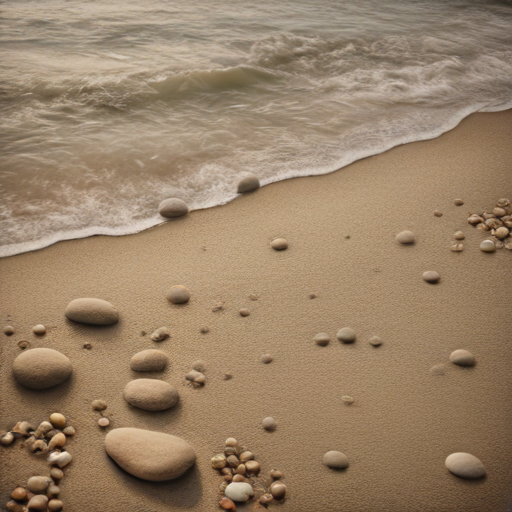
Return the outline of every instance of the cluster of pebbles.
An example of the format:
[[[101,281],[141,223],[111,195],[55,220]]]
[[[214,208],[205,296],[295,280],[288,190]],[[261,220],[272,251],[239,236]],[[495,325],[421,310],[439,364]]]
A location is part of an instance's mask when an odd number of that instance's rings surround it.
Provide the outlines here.
[[[186,380],[190,382],[194,388],[201,387],[205,385],[206,379],[204,373],[206,369],[204,362],[200,361],[195,361],[192,366],[192,370],[185,376]]]
[[[245,447],[240,447],[235,438],[228,438],[225,443],[224,453],[213,456],[211,460],[212,467],[217,470],[224,479],[219,488],[224,497],[220,500],[219,505],[223,510],[236,511],[236,503],[245,503],[252,499],[255,503],[253,510],[263,510],[274,500],[280,501],[284,500],[287,490],[285,485],[282,481],[283,473],[275,469],[270,470],[270,479],[260,478],[261,468],[260,464],[256,461],[253,453]]]
[[[59,499],[60,493],[59,483],[64,475],[62,469],[72,461],[72,456],[65,448],[68,438],[75,435],[75,429],[67,424],[66,417],[60,413],[52,413],[48,421],[42,421],[36,429],[27,421],[18,422],[11,430],[0,434],[0,444],[7,446],[11,445],[18,439],[24,439],[23,445],[32,453],[38,456],[47,456],[47,460],[51,467],[49,476],[38,475],[30,477],[25,484],[15,488],[10,495],[11,499],[5,506],[9,512],[61,512],[64,507],[63,502]]]
[[[344,327],[339,330],[336,335],[337,340],[345,344],[351,344],[355,342],[357,337],[355,330],[349,327]],[[320,332],[314,336],[313,340],[316,345],[323,347],[327,346],[331,342],[331,337],[328,333]],[[378,347],[383,344],[383,340],[378,336],[372,336],[369,341],[370,345],[374,347]]]
[[[510,237],[512,228],[512,207],[509,199],[503,198],[497,201],[495,207],[491,209],[486,209],[478,213],[472,213],[468,219],[468,223],[476,228],[485,232],[490,232],[491,236],[487,239],[481,242],[480,249],[484,252],[493,252],[497,249],[505,248],[512,251],[512,241]]]

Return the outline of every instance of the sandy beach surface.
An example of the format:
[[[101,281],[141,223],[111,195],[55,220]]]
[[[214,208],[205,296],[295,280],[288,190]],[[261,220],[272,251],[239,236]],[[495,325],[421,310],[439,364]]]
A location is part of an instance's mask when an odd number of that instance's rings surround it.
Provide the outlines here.
[[[474,114],[438,139],[398,147],[325,176],[295,179],[273,184],[221,207],[200,211],[133,236],[92,238],[60,243],[46,249],[0,260],[0,314],[3,325],[13,325],[14,336],[0,335],[0,429],[10,429],[20,419],[37,424],[56,411],[63,413],[77,433],[66,445],[73,458],[59,487],[66,512],[217,511],[222,477],[210,466],[210,458],[223,450],[225,438],[232,436],[255,453],[265,478],[272,467],[283,471],[288,492],[285,502],[271,504],[268,510],[374,512],[502,512],[512,510],[512,318],[510,311],[512,252],[504,249],[486,255],[478,248],[486,234],[467,225],[468,214],[494,205],[500,197],[512,198],[512,111]],[[129,476],[106,455],[103,444],[108,430],[120,427],[133,427],[175,434],[187,440],[197,452],[197,464],[180,479],[157,484]],[[164,350],[172,361],[165,372],[148,374],[177,386],[181,403],[166,412],[147,412],[130,406],[123,398],[123,389],[131,379],[148,376],[130,370],[131,355],[149,347]],[[34,347],[55,348],[70,357],[74,372],[67,382],[45,391],[31,391],[16,383],[10,369],[24,339]],[[28,453],[19,440],[14,446],[0,448],[1,506],[13,489],[33,475],[49,473],[46,461]],[[98,297],[117,306],[121,319],[115,326],[97,327],[73,323],[63,316],[68,302],[79,297]],[[467,451],[482,460],[488,477],[473,481],[456,478],[444,467],[447,455]],[[345,471],[333,471],[322,464],[323,453],[336,449],[346,454],[351,464]],[[193,296],[186,306],[171,305],[165,298],[170,286],[187,285]],[[197,359],[205,362],[206,385],[196,390],[184,378]],[[478,361],[474,368],[461,368],[448,362],[454,349],[469,349]],[[97,424],[99,413],[90,408],[93,399],[105,399],[111,426],[103,431]],[[399,246],[394,235],[408,228],[418,237],[414,246]],[[336,340],[337,330],[351,326],[358,336],[350,346]],[[454,231],[465,233],[464,252],[450,252]],[[149,335],[162,325],[170,328],[171,338],[153,343]],[[289,241],[289,249],[277,253],[268,243],[280,235]],[[422,281],[422,273],[434,269],[442,276],[437,286]],[[317,346],[312,339],[319,332],[329,333],[332,342],[326,347]],[[267,433],[260,424],[267,415],[277,419],[277,430]],[[31,332],[35,324],[45,324],[48,334],[38,337]],[[372,336],[382,337],[383,345],[377,349],[368,343]],[[258,358],[268,352],[274,360],[263,365]],[[251,312],[246,318],[238,313],[244,307]],[[354,404],[345,404],[343,396],[353,397]],[[463,198],[463,206],[455,206],[454,199]]]

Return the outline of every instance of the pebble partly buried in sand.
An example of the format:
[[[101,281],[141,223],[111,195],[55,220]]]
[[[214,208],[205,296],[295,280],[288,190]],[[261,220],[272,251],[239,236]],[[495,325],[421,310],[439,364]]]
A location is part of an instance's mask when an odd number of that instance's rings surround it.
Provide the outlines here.
[[[468,351],[463,349],[459,349],[452,352],[450,356],[450,362],[459,366],[467,367],[474,366],[475,360],[474,356]]]
[[[416,242],[416,238],[413,232],[408,230],[406,230],[397,234],[395,238],[396,242],[403,245],[408,245],[413,244]]]
[[[3,328],[3,333],[8,336],[10,336],[14,334],[14,328],[12,326],[8,325]]]
[[[18,382],[26,387],[33,389],[46,389],[62,383],[72,374],[72,366],[70,360],[63,354],[53,349],[45,348],[35,348],[22,353],[13,361],[13,372],[14,376]]]
[[[179,477],[195,464],[196,458],[195,451],[189,443],[178,437],[164,433],[132,428],[120,428],[109,431],[105,439],[105,449],[108,455],[123,469],[135,477],[151,481],[164,481]]]
[[[142,372],[152,372],[161,371],[166,368],[169,359],[166,353],[162,351],[154,349],[149,349],[136,353],[131,359],[130,366],[133,371]]]
[[[422,277],[425,282],[433,284],[437,283],[440,281],[441,277],[439,273],[435,271],[427,271],[423,273]]]
[[[124,399],[131,405],[138,408],[149,411],[162,411],[170,408],[177,404],[179,400],[179,394],[176,388],[165,381],[154,379],[137,379],[129,382],[125,387],[123,394]]]
[[[178,218],[186,215],[189,211],[187,204],[182,200],[178,198],[170,198],[162,201],[159,205],[159,213],[162,217],[169,218]]]
[[[323,457],[323,463],[330,468],[335,469],[346,469],[349,465],[349,461],[347,457],[342,453],[338,451],[330,451],[325,453]]]
[[[95,325],[110,325],[118,322],[119,316],[117,309],[110,303],[104,300],[95,298],[80,298],[70,302],[66,308],[65,313],[66,317],[70,320],[80,323]]]
[[[486,474],[485,468],[481,461],[476,457],[468,453],[458,452],[448,456],[445,462],[446,468],[452,473],[460,478],[473,479],[483,478]]]
[[[381,346],[383,342],[383,340],[378,336],[373,336],[370,340],[369,342],[372,346],[377,347]]]
[[[174,304],[182,304],[187,303],[190,299],[191,294],[189,290],[184,286],[180,285],[172,286],[167,294],[168,301]]]

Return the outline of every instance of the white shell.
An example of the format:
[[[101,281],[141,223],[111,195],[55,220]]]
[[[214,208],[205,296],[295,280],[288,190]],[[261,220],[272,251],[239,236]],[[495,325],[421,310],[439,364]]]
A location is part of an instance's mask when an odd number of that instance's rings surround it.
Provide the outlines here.
[[[72,460],[72,455],[68,452],[52,452],[47,459],[50,464],[54,464],[58,465],[59,468],[62,468],[69,464]]]

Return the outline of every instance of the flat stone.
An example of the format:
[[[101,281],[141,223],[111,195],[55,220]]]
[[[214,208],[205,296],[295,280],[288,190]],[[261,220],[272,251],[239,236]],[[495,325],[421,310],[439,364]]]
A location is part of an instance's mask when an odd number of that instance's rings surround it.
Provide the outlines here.
[[[130,366],[133,371],[142,372],[147,372],[160,371],[164,370],[168,363],[169,358],[165,352],[154,349],[149,349],[136,353],[131,359]]]
[[[254,491],[252,487],[249,483],[243,482],[233,482],[226,487],[225,492],[226,497],[236,502],[246,502],[254,495]]]
[[[356,339],[356,334],[354,330],[348,327],[347,327],[340,329],[337,333],[337,339],[342,342],[345,343],[353,343]]]
[[[46,389],[57,385],[63,382],[71,375],[72,371],[71,361],[63,354],[54,349],[44,348],[35,348],[22,353],[13,361],[13,373],[15,378],[18,382],[26,387],[33,389]]]
[[[400,243],[405,245],[414,244],[416,240],[415,236],[413,232],[408,230],[406,230],[397,234],[395,238],[396,242]]]
[[[422,277],[424,281],[433,284],[437,283],[440,281],[441,277],[439,273],[431,270],[432,271],[427,271],[423,273]]]
[[[377,347],[381,346],[383,342],[383,340],[378,336],[374,336],[372,337],[371,337],[369,342],[372,346]]]
[[[186,472],[196,462],[196,453],[190,444],[181,438],[164,433],[132,428],[118,428],[110,431],[105,438],[105,449],[108,455],[123,469],[135,477],[151,481],[163,481],[177,478]]]
[[[168,409],[175,405],[179,400],[179,395],[177,389],[165,381],[154,379],[137,379],[131,381],[125,386],[123,395],[125,400],[131,405],[138,408],[149,411],[160,411]]]
[[[190,298],[190,293],[188,289],[184,286],[180,285],[176,285],[171,287],[171,288],[167,294],[167,299],[172,303],[176,304],[180,304],[187,303]]]
[[[330,341],[330,337],[329,334],[325,333],[319,333],[314,336],[314,340],[317,345],[324,347],[328,345]]]
[[[446,468],[452,473],[461,478],[470,479],[475,479],[484,477],[486,474],[485,468],[481,461],[476,457],[468,453],[458,452],[459,453],[454,453],[448,456],[445,462]]]
[[[76,322],[94,325],[110,325],[118,322],[119,316],[117,309],[110,303],[102,299],[90,298],[79,298],[81,299],[76,299],[69,303],[65,310],[65,314],[68,319]]]
[[[182,200],[178,198],[170,198],[161,202],[159,206],[159,214],[166,218],[177,218],[186,215],[189,211],[187,204]]]
[[[342,453],[338,451],[330,451],[325,453],[323,457],[323,463],[330,468],[337,469],[346,469],[349,465],[349,461],[347,457]]]
[[[461,366],[466,367],[474,366],[475,362],[475,357],[468,351],[463,349],[459,349],[452,352],[450,356],[450,362],[457,365]]]
[[[286,250],[288,247],[288,243],[286,239],[284,238],[275,238],[277,239],[272,240],[270,244],[273,249],[277,251],[279,251]]]
[[[237,189],[238,193],[245,193],[250,192],[256,190],[260,187],[260,183],[258,177],[251,175],[246,177],[239,181]]]

